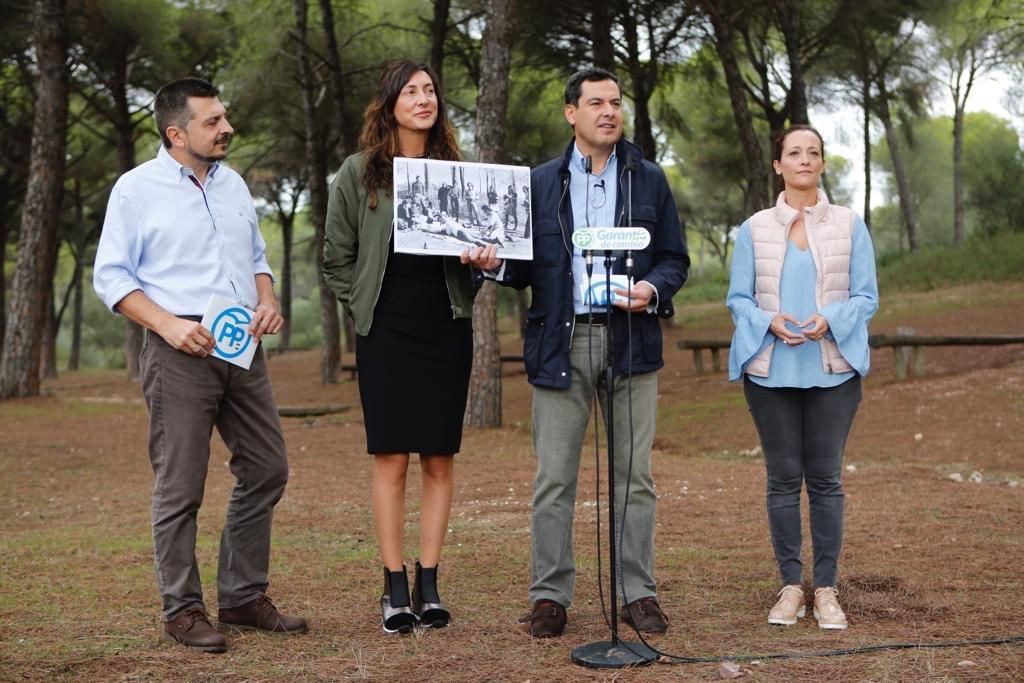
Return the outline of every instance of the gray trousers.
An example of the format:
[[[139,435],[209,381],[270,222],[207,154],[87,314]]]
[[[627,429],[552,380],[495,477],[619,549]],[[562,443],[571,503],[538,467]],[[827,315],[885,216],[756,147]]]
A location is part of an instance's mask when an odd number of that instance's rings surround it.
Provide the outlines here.
[[[529,590],[530,602],[548,598],[568,608],[574,595],[573,521],[582,443],[587,430],[594,392],[598,394],[607,425],[607,392],[603,376],[606,367],[607,329],[603,326],[591,326],[592,337],[588,338],[588,326],[577,324],[572,339],[570,388],[565,390],[535,387],[533,399],[533,442],[538,464],[534,485],[532,524],[532,583]],[[655,508],[656,500],[651,469],[651,448],[655,430],[657,391],[656,373],[650,372],[632,377],[633,451],[632,472],[628,475],[630,448],[629,405],[626,376],[614,379],[614,421],[617,531],[621,534],[621,582],[629,602],[657,594],[653,576]],[[623,524],[622,518],[628,482],[628,506]],[[607,535],[602,538],[602,551],[607,549]],[[602,468],[608,459],[602,454]],[[603,480],[601,494],[607,491]]]
[[[804,482],[807,489],[813,550],[813,579],[815,587],[836,586],[837,564],[843,537],[844,497],[842,478],[842,459],[848,434],[861,399],[861,382],[858,375],[837,386],[826,388],[766,388],[744,377],[744,391],[763,447],[767,472],[767,508],[772,542],[783,585],[802,584],[800,495]]]
[[[218,574],[218,600],[220,608],[235,608],[260,596],[267,588],[273,508],[282,495],[288,478],[287,456],[262,347],[258,350],[248,371],[214,358],[196,358],[175,350],[156,334],[149,334],[141,358],[143,391],[150,413],[149,454],[155,477],[152,513],[156,574],[165,619],[169,620],[188,607],[204,605],[196,555],[197,515],[202,502],[209,461],[212,431],[215,425],[231,453],[230,468],[236,479],[221,537]]]

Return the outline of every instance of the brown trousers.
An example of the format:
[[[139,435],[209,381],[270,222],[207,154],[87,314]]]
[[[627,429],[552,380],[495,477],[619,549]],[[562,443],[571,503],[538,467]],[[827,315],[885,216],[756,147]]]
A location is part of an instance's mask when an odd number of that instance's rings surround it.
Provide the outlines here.
[[[149,333],[141,357],[143,391],[150,413],[149,454],[155,477],[152,516],[158,589],[162,597],[164,618],[170,620],[187,607],[204,606],[199,571],[195,553],[198,512],[202,502],[210,454],[210,442],[214,425],[231,452],[230,469],[236,478],[220,543],[218,578],[218,601],[221,608],[238,607],[256,598],[267,589],[273,508],[283,495],[288,476],[286,451],[263,350],[259,348],[248,371],[215,358],[196,358],[174,349],[157,335]]]

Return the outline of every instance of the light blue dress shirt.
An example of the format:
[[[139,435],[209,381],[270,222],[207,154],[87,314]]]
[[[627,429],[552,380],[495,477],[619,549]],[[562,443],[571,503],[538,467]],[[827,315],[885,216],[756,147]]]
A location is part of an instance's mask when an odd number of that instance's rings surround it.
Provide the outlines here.
[[[585,160],[578,147],[574,144],[570,164],[570,179],[569,190],[574,229],[588,227],[611,227],[616,225],[615,218],[618,181],[618,162],[614,149],[601,173],[588,175],[585,171]],[[572,268],[574,283],[574,310],[576,314],[586,314],[590,309],[589,304],[585,304],[580,289],[586,278],[586,265],[582,250],[573,246]],[[605,277],[604,259],[603,255],[595,254],[593,260],[593,279],[601,279]],[[608,307],[595,305],[593,312],[605,312]]]
[[[181,165],[161,146],[156,157],[121,176],[112,190],[97,251],[93,279],[95,291],[111,311],[128,294],[138,289],[162,308],[175,315],[204,315],[211,294],[219,294],[253,310],[259,301],[254,276],[263,273],[272,277],[250,192],[241,177],[229,167],[216,163],[210,167],[203,185],[199,187],[191,169]]]
[[[810,249],[802,251],[788,241],[780,282],[780,304],[782,312],[789,313],[801,321],[818,312],[828,321],[828,335],[834,339],[843,357],[855,370],[844,373],[828,373],[823,370],[819,342],[809,341],[795,347],[777,343],[778,338],[768,330],[774,314],[758,308],[754,294],[755,274],[753,245],[749,220],[741,226],[735,243],[727,304],[732,314],[735,329],[729,356],[729,378],[734,381],[741,378],[746,364],[770,345],[774,345],[768,378],[750,376],[751,380],[763,386],[804,388],[837,386],[855,374],[866,375],[870,365],[870,349],[868,345],[868,323],[877,309],[878,295],[873,247],[870,234],[860,216],[855,219],[850,267],[850,295],[848,300],[829,304],[819,312],[815,300],[816,269]]]

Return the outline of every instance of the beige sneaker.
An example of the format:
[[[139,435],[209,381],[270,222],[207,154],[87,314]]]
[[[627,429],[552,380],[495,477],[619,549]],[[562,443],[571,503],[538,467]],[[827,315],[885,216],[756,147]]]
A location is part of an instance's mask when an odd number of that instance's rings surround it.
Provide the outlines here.
[[[848,629],[848,624],[846,616],[838,602],[836,587],[821,587],[815,589],[815,593],[813,613],[820,629]]]
[[[770,611],[768,617],[768,623],[778,625],[795,625],[798,619],[804,617],[806,611],[804,593],[800,585],[787,585],[779,592],[777,602]]]

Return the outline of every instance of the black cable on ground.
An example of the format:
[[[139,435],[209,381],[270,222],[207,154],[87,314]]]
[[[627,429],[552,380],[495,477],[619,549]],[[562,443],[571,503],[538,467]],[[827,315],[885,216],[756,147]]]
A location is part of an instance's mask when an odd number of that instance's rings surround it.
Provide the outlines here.
[[[1024,642],[1024,635],[993,639],[954,641],[942,641],[931,643],[888,643],[850,648],[805,652],[788,652],[757,655],[749,655],[690,657],[667,654],[653,647],[638,633],[642,641],[662,658],[659,662],[667,664],[688,664],[734,662],[769,660],[781,660],[830,657],[862,654],[890,650],[927,649],[942,649],[960,647],[1011,644]],[[629,649],[629,643],[622,643],[622,647]]]

